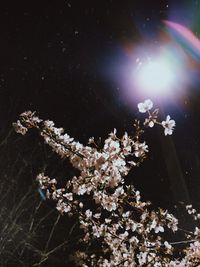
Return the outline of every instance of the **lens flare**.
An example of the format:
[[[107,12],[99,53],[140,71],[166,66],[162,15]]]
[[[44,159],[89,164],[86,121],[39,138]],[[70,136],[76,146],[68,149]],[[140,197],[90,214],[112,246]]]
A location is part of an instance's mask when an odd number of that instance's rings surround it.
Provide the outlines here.
[[[200,63],[200,41],[197,37],[191,30],[180,24],[170,21],[164,20],[166,21],[163,21],[167,28],[169,33],[181,46],[191,57]]]
[[[136,77],[136,82],[139,88],[144,91],[151,91],[151,94],[166,93],[165,90],[167,90],[172,86],[175,81],[176,76],[175,75],[172,68],[167,60],[161,59],[157,59],[159,60],[149,60],[146,64],[142,64],[138,71],[138,75]]]
[[[169,48],[162,49],[152,56],[142,60],[137,60],[137,68],[134,70],[133,75],[134,88],[136,88],[138,95],[142,97],[147,97],[161,99],[165,99],[170,96],[170,97],[174,95],[174,93],[178,93],[178,88],[185,82],[186,74],[184,70],[184,62],[183,58],[176,49],[175,52],[172,48],[168,47]]]

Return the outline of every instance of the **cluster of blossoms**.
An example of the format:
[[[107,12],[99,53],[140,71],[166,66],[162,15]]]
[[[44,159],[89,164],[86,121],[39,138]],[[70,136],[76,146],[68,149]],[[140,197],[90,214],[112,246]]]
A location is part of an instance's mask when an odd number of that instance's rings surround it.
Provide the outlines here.
[[[157,121],[158,113],[158,111],[160,110],[156,109],[152,112],[149,111],[153,108],[153,102],[149,99],[148,99],[143,102],[144,103],[139,103],[138,106],[138,108],[141,113],[145,113],[148,112],[149,117],[145,119],[145,124],[152,128],[153,127],[155,123],[160,124],[163,126],[164,130],[164,134],[167,135],[172,135],[175,125],[175,121],[173,120],[171,120],[170,115],[167,115],[166,120],[161,122],[161,123]]]
[[[148,146],[142,139],[142,134],[146,127],[152,127],[156,124],[164,128],[164,135],[171,135],[175,126],[175,121],[168,115],[165,121],[158,122],[158,109],[151,111],[154,105],[150,99],[138,104],[139,111],[148,115],[142,124],[138,119],[134,123],[135,131],[132,137],[126,131],[120,139],[115,129],[111,132],[100,149],[96,144],[94,138],[90,138],[87,147],[79,143],[64,132],[63,128],[56,128],[53,122],[48,120],[44,121],[37,117],[33,112],[29,111],[22,113],[18,121],[13,124],[15,131],[24,135],[30,128],[36,128],[49,146],[62,158],[68,158],[74,168],[79,171],[79,175],[67,180],[64,187],[59,188],[56,178],[52,179],[42,172],[36,178],[41,189],[46,193],[46,198],[55,200],[57,209],[60,213],[78,217],[81,231],[83,236],[80,240],[81,250],[77,251],[72,258],[78,266],[98,266],[103,267],[142,266],[191,267],[200,265],[200,230],[196,227],[193,232],[187,232],[184,249],[179,254],[177,244],[166,240],[165,232],[171,231],[173,233],[179,231],[177,219],[165,209],[153,210],[150,202],[142,201],[139,191],[135,189],[133,185],[128,185],[125,178],[132,168],[138,167],[146,157]],[[200,217],[194,209],[189,206],[188,210],[198,221]]]

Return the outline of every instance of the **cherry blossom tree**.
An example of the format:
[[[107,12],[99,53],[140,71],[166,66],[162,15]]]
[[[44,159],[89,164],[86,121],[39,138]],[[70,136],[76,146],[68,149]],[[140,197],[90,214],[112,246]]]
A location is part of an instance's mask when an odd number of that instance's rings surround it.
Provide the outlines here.
[[[150,99],[138,104],[138,111],[147,115],[143,122],[136,119],[134,123],[134,135],[129,135],[126,131],[122,137],[117,136],[116,128],[111,132],[101,148],[96,143],[94,138],[90,138],[87,145],[83,145],[65,133],[63,128],[56,128],[53,121],[40,119],[34,112],[28,111],[21,114],[18,121],[13,125],[17,133],[25,135],[29,129],[36,128],[46,143],[62,158],[68,158],[73,167],[80,173],[71,179],[66,179],[65,186],[59,187],[55,177],[51,178],[46,173],[39,173],[36,178],[41,189],[46,194],[46,198],[55,201],[57,210],[63,215],[72,216],[77,216],[82,237],[79,242],[81,246],[70,258],[79,266],[98,266],[102,267],[127,266],[147,266],[186,267],[200,266],[200,230],[198,226],[200,215],[190,204],[186,206],[187,212],[195,222],[196,227],[191,231],[184,230],[179,228],[178,220],[169,212],[161,208],[153,209],[150,202],[142,200],[140,193],[133,185],[128,184],[126,177],[132,168],[136,168],[140,166],[147,156],[149,149],[142,136],[146,128],[157,126],[162,127],[165,135],[172,135],[176,123],[168,114],[164,121],[158,121],[159,109],[153,109],[153,103]],[[185,239],[175,242],[170,241],[165,234],[170,232],[174,235],[181,232]]]

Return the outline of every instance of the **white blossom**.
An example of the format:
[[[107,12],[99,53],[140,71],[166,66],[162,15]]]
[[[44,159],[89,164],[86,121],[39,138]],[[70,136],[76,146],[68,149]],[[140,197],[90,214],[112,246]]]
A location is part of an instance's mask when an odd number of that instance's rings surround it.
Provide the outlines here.
[[[71,211],[71,207],[65,203],[61,200],[60,199],[57,203],[57,207],[56,207],[58,211],[60,211],[62,213],[69,213],[67,212]]]
[[[73,194],[71,193],[66,193],[62,195],[64,196],[62,197],[64,197],[69,200],[72,201],[73,199]]]
[[[149,99],[148,99],[143,102],[138,104],[138,106],[139,112],[144,113],[150,110],[150,108],[151,110],[153,106],[153,102]]]
[[[167,135],[172,135],[175,125],[175,121],[173,120],[171,120],[170,115],[167,115],[166,120],[161,122],[163,123],[162,124],[165,130],[164,129],[164,134]]]
[[[171,249],[172,247],[172,245],[171,245],[166,241],[165,240],[164,244],[167,249]]]
[[[20,120],[17,120],[17,122],[12,124],[16,132],[21,134],[24,135],[27,133],[28,129],[21,124]]]
[[[134,153],[136,157],[140,157],[143,156],[147,151],[148,153],[148,144],[147,146],[145,142],[141,143],[137,142],[133,145],[135,145],[135,151]]]

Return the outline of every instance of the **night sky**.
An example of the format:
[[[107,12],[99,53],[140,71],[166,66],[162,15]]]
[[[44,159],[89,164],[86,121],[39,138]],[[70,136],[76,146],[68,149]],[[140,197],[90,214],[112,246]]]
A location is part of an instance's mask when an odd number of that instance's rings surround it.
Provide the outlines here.
[[[147,44],[155,49],[159,46],[159,42],[165,34],[162,30],[162,20],[168,19],[185,25],[200,36],[200,29],[198,25],[200,10],[200,1],[154,1],[127,1],[104,0],[98,1],[42,1],[8,1],[0,6],[0,107],[1,137],[5,136],[20,113],[29,109],[37,111],[42,118],[54,120],[57,126],[63,126],[69,134],[85,144],[90,136],[105,138],[110,131],[117,127],[120,135],[125,131],[131,132],[133,119],[139,115],[136,108],[137,100],[145,100],[136,96],[131,108],[129,101],[121,95],[126,86],[126,78],[120,68],[132,64],[132,60],[137,58],[135,46]],[[183,96],[179,94],[176,98],[171,98],[163,104],[164,112],[171,115],[176,121],[177,126],[174,135],[163,142],[163,133],[161,129],[148,130],[146,137],[150,148],[149,157],[141,168],[132,173],[129,178],[140,190],[145,199],[150,199],[157,205],[173,206],[176,201],[183,200],[175,197],[173,187],[177,177],[181,173],[189,193],[189,198],[195,205],[200,207],[200,129],[199,125],[200,117],[200,62],[192,62],[194,67],[191,71],[194,82],[185,89]],[[21,138],[21,146],[25,148],[25,158],[29,154],[26,137]],[[169,143],[175,148],[173,153],[177,161],[173,166],[174,158],[163,146],[171,147]],[[154,104],[159,106],[160,102]]]

